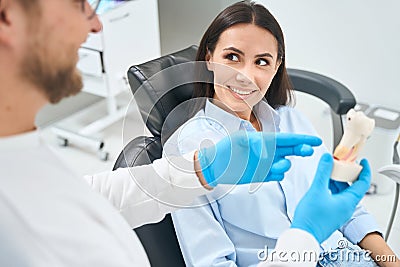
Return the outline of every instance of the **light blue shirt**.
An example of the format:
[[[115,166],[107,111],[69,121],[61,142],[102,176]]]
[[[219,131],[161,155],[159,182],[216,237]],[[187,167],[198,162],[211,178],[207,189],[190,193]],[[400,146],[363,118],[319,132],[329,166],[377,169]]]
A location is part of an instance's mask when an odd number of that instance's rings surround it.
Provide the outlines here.
[[[285,178],[280,182],[269,182],[256,185],[218,186],[208,196],[200,197],[193,203],[193,207],[174,212],[172,216],[177,235],[185,261],[188,266],[249,266],[258,264],[258,251],[268,247],[269,251],[274,249],[276,241],[281,234],[290,227],[296,206],[311,184],[321,155],[327,151],[324,146],[316,147],[313,156],[304,158],[298,157],[289,157],[292,163],[291,169],[285,174]],[[239,130],[256,131],[251,123],[227,112],[207,101],[204,110],[199,111],[194,117],[178,129],[168,140],[164,146],[164,155],[181,155],[219,141],[222,137]],[[263,131],[277,131],[318,135],[308,120],[292,107],[282,107],[275,111],[266,102],[262,101],[253,108],[253,110]],[[353,216],[346,225],[341,228],[342,233],[353,243],[358,243],[368,233],[379,230],[375,220],[359,205]],[[343,238],[341,233],[337,231],[322,245],[324,249],[336,248],[338,240]]]

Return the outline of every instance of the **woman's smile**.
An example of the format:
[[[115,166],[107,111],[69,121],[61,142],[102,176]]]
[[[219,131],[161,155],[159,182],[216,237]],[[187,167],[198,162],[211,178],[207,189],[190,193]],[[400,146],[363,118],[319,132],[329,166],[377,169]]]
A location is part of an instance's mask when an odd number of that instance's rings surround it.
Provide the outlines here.
[[[246,89],[237,87],[229,86],[229,85],[225,87],[228,88],[233,96],[238,99],[243,100],[248,98],[254,94],[254,93],[258,91],[259,90],[250,89]]]

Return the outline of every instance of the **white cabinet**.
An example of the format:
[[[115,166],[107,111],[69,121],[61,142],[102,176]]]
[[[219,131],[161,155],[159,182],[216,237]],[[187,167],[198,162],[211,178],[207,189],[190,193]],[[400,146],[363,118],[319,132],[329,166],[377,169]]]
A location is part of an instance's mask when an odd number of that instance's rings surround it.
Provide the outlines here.
[[[156,0],[130,0],[117,5],[99,16],[103,24],[103,31],[96,34],[89,34],[87,41],[83,45],[79,52],[80,60],[78,63],[78,67],[84,75],[84,91],[97,95],[107,97],[113,96],[127,88],[125,77],[128,69],[131,65],[141,63],[160,56],[160,41],[158,13],[158,6]],[[104,84],[98,88],[99,82]],[[94,78],[102,81],[92,81]]]
[[[79,61],[77,67],[82,73],[84,87],[82,91],[100,96],[105,97],[107,102],[107,116],[100,118],[79,130],[78,132],[70,131],[60,126],[55,127],[54,131],[61,140],[60,144],[66,145],[71,143],[88,145],[98,150],[103,148],[105,142],[92,138],[93,134],[102,130],[123,117],[127,110],[127,106],[117,107],[115,96],[124,90],[129,90],[126,74],[130,66],[160,57],[160,38],[158,8],[157,0],[131,0],[117,3],[111,8],[98,16],[103,24],[103,30],[99,33],[94,34],[90,33],[86,41],[79,50]],[[102,159],[108,158],[103,154]]]

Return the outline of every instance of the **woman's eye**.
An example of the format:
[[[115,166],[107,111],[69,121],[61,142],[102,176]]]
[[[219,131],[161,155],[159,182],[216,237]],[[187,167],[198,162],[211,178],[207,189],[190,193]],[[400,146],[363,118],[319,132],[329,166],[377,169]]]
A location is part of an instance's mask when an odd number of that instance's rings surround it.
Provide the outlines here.
[[[229,60],[234,61],[239,61],[239,59],[237,55],[233,54],[229,54],[227,56],[226,54],[226,58]]]
[[[265,66],[269,65],[269,62],[267,60],[263,59],[258,59],[256,62],[256,64],[261,66]]]

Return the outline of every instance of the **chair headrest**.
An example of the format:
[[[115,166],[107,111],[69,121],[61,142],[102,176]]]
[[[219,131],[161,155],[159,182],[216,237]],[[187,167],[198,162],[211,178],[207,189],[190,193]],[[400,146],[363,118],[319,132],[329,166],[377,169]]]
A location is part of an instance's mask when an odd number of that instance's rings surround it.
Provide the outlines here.
[[[197,46],[191,46],[182,50],[147,62],[139,65],[132,66],[128,72],[128,78],[133,95],[138,106],[143,120],[150,131],[154,136],[168,135],[172,134],[176,129],[188,119],[185,113],[181,116],[176,116],[170,117],[166,120],[168,114],[182,103],[192,98],[193,91],[194,69],[190,67],[189,62],[194,62],[197,51]],[[177,114],[174,110],[174,114]]]
[[[347,87],[335,80],[329,77],[316,73],[308,71],[296,69],[287,69],[288,74],[293,86],[294,90],[307,93],[314,96],[322,100],[328,104],[333,111],[337,114],[342,115],[346,114],[348,110],[354,107],[356,103],[355,98],[351,91]]]

